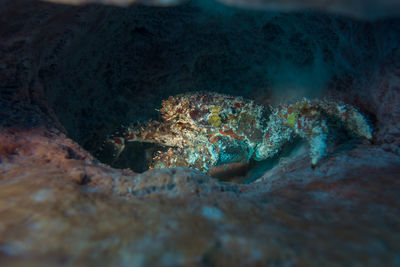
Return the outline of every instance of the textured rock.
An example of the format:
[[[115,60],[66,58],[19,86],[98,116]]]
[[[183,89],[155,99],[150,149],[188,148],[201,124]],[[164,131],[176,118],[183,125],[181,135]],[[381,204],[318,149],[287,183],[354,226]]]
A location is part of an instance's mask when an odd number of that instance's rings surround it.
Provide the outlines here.
[[[363,0],[350,0],[345,1],[341,0],[328,1],[324,0],[309,0],[305,1],[289,0],[281,1],[283,0],[216,0],[226,4],[240,7],[274,11],[296,11],[313,10],[338,14],[342,14],[354,17],[372,19],[391,16],[395,16],[400,14],[400,3],[395,0],[367,1]],[[88,4],[101,4],[123,6],[127,6],[131,4],[141,4],[155,6],[170,6],[184,3],[186,0],[44,0],[46,1],[56,3],[77,5]],[[214,6],[214,0],[201,0],[208,5]]]
[[[125,7],[132,4],[140,4],[147,5],[164,7],[165,6],[171,6],[181,4],[185,2],[185,0],[43,0],[45,1],[60,4],[75,5],[96,4],[114,5],[117,6]]]
[[[390,16],[398,16],[400,13],[400,2],[393,0],[372,1],[356,0],[345,1],[341,0],[330,1],[320,0],[309,0],[305,1],[287,0],[284,1],[280,0],[218,0],[227,4],[241,7],[254,8],[266,10],[285,11],[297,11],[301,10],[303,11],[309,9],[319,11],[345,15],[354,17],[371,19]]]
[[[163,265],[238,266],[245,264],[279,264],[322,265],[327,263],[350,264],[397,265],[395,252],[399,250],[399,220],[400,158],[381,149],[368,146],[360,146],[349,153],[343,152],[328,160],[316,171],[306,168],[308,161],[303,155],[294,162],[282,163],[279,169],[265,175],[262,181],[248,185],[222,183],[205,176],[199,172],[186,169],[155,170],[136,175],[129,171],[114,170],[91,162],[92,158],[68,139],[42,131],[1,132],[2,153],[0,220],[0,251],[3,264],[10,265],[18,264],[89,265],[93,264],[145,266],[151,264]],[[371,158],[376,160],[371,167]]]
[[[221,18],[205,11],[193,4],[170,9],[137,8],[123,9],[99,6],[73,7],[30,1],[9,1],[0,2],[0,261],[2,266],[68,265],[77,266],[183,266],[348,265],[399,266],[400,236],[400,156],[399,98],[400,92],[399,33],[397,19],[367,23],[309,14],[285,15],[256,14],[237,10]],[[177,168],[136,173],[128,169],[114,169],[100,162],[87,151],[94,152],[106,135],[118,125],[134,119],[151,117],[160,99],[174,93],[208,87],[218,91],[244,95],[261,103],[292,101],[303,95],[319,95],[341,100],[361,108],[375,125],[375,143],[371,144],[358,140],[338,143],[314,171],[310,167],[306,149],[302,146],[258,167],[258,181],[247,184],[223,182],[191,169]],[[322,88],[318,92],[300,90],[312,84]],[[132,150],[137,158],[144,157],[143,146]],[[283,87],[291,95],[280,94]],[[314,72],[320,68],[327,72]]]

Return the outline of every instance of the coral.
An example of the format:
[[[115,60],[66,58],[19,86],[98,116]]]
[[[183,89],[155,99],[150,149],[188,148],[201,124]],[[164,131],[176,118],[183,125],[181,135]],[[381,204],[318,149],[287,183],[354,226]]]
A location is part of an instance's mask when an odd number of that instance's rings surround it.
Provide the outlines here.
[[[255,104],[254,101],[232,96],[208,92],[199,92],[178,95],[164,100],[160,111],[163,117],[163,122],[151,121],[144,126],[136,123],[128,127],[122,136],[108,137],[106,141],[113,144],[118,156],[125,147],[125,141],[134,141],[155,143],[170,147],[167,152],[158,152],[149,168],[165,168],[179,166],[191,167],[206,172],[213,166],[237,162],[247,163],[251,158],[259,161],[272,157],[278,153],[284,144],[291,141],[293,137],[298,136],[307,141],[310,147],[311,164],[314,168],[318,162],[325,154],[329,132],[327,120],[332,119],[343,124],[349,132],[367,139],[372,139],[372,130],[366,120],[356,108],[346,104],[329,101],[304,99],[292,105],[282,104],[275,108]]]

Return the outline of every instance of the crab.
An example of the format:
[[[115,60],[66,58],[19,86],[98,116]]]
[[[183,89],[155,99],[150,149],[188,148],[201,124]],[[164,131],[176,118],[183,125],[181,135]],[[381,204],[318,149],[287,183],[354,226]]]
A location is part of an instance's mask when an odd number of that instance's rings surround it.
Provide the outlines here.
[[[162,101],[162,107],[159,111],[162,116],[162,121],[153,120],[144,124],[134,123],[125,128],[122,134],[114,136],[107,136],[106,142],[112,144],[115,150],[115,157],[118,158],[119,154],[124,150],[126,142],[146,142],[159,144],[169,148],[164,152],[158,151],[152,160],[150,168],[166,168],[184,166],[196,169],[206,173],[214,166],[235,163],[247,163],[252,159],[259,161],[273,157],[280,152],[283,146],[294,138],[299,137],[308,143],[311,162],[311,166],[315,168],[320,159],[326,155],[327,145],[327,138],[333,133],[329,130],[333,127],[343,127],[349,134],[372,140],[372,129],[365,118],[358,109],[348,104],[325,100],[310,100],[305,98],[293,104],[282,104],[276,107],[260,105],[251,100],[240,97],[210,92],[194,92],[171,96],[166,100]]]

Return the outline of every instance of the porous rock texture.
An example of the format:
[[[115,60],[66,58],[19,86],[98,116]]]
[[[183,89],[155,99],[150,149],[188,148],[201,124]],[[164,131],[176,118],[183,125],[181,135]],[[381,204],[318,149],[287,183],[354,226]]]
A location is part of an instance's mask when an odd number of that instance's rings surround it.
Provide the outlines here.
[[[400,15],[400,3],[395,0],[383,0],[379,1],[367,0],[308,0],[304,1],[290,0],[214,0],[230,5],[245,8],[279,11],[293,11],[316,10],[321,12],[325,12],[350,16],[358,18],[379,18]],[[75,5],[92,4],[101,4],[123,6],[128,6],[132,4],[142,4],[152,6],[171,6],[181,4],[186,2],[189,0],[43,0],[49,2]]]
[[[399,266],[400,236],[400,78],[399,21],[395,18],[370,22],[309,13],[286,14],[246,11],[219,6],[212,9],[195,3],[164,9],[135,6],[125,9],[108,6],[65,6],[34,1],[12,0],[0,2],[0,261],[2,266],[314,266],[338,265]],[[111,168],[93,156],[104,138],[121,123],[153,117],[161,100],[170,95],[200,88],[244,96],[265,104],[293,101],[302,96],[328,97],[358,106],[376,128],[374,144],[358,140],[344,142],[333,149],[314,171],[310,167],[306,149],[302,148],[286,157],[281,157],[254,182],[247,184],[220,181],[194,170],[182,168],[155,170],[138,173],[128,169]],[[145,147],[138,144],[126,161],[143,157]]]

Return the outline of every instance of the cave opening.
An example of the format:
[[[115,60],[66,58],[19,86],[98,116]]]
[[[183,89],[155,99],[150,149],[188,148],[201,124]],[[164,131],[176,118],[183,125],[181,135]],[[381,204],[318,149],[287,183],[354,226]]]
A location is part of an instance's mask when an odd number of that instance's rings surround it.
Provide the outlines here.
[[[136,172],[147,171],[150,158],[159,150],[166,150],[163,146],[136,142],[128,143],[127,148],[115,162],[110,155],[102,156],[99,151],[108,135],[113,134],[119,126],[141,121],[158,120],[162,100],[176,94],[199,91],[207,91],[245,97],[265,106],[292,103],[304,97],[337,99],[356,106],[364,113],[370,113],[369,103],[358,101],[361,91],[346,93],[350,88],[356,88],[366,83],[365,78],[386,54],[381,48],[395,46],[395,41],[379,34],[384,21],[362,21],[330,14],[309,12],[295,13],[282,13],[241,9],[214,3],[211,9],[207,1],[192,1],[179,6],[164,8],[141,6],[132,6],[124,8],[92,5],[81,7],[55,7],[63,16],[54,19],[56,27],[46,26],[34,42],[35,48],[41,51],[39,56],[44,61],[39,67],[38,76],[51,106],[70,137],[103,162],[117,168],[129,168]],[[280,156],[267,161],[251,163],[238,169],[236,174],[247,182],[252,181],[279,162]],[[298,142],[288,145],[290,151],[295,151],[304,144]],[[232,174],[228,172],[224,174],[213,174],[224,181]]]

